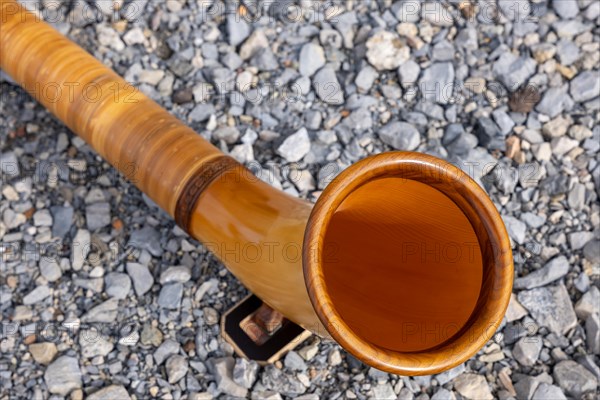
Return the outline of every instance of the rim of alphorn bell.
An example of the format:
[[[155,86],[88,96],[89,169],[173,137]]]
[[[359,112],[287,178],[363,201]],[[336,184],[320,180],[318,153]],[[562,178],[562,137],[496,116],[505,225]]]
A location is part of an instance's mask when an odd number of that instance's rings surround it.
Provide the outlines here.
[[[502,321],[511,296],[513,277],[513,257],[509,238],[503,222],[495,206],[483,189],[463,171],[450,163],[429,155],[413,152],[390,152],[369,157],[350,166],[336,177],[326,188],[317,200],[309,219],[305,233],[303,252],[303,270],[310,299],[320,320],[331,336],[345,349],[360,360],[379,369],[402,375],[426,375],[442,372],[463,363],[477,353],[495,333]],[[341,304],[336,300],[335,291],[327,277],[327,234],[341,207],[359,191],[391,178],[401,187],[410,182],[425,185],[450,200],[465,216],[475,233],[481,253],[481,287],[472,311],[464,323],[451,335],[432,347],[409,351],[400,351],[379,345],[361,335],[340,309]],[[367,313],[373,311],[373,305],[367,296],[362,305]],[[372,206],[382,207],[381,199],[377,198]],[[337,247],[344,248],[343,243],[336,243]],[[412,195],[408,192],[399,197]]]

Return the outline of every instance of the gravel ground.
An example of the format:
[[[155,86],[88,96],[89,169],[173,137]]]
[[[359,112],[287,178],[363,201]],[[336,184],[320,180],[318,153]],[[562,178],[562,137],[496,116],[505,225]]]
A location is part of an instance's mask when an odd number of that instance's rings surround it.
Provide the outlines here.
[[[362,364],[333,343],[312,338],[274,365],[261,367],[237,357],[220,338],[218,322],[220,315],[248,292],[199,244],[175,226],[172,220],[9,79],[0,77],[0,159],[2,166],[0,221],[0,399],[102,399],[207,399],[215,397],[365,399],[533,399],[596,398],[599,380],[600,172],[600,71],[600,2],[592,0],[508,0],[420,2],[386,0],[334,2],[248,0],[241,3],[217,0],[115,1],[117,12],[109,2],[45,0],[28,3],[58,28],[226,152],[257,170],[263,179],[295,195],[314,200],[336,172],[369,155],[392,149],[426,152],[456,162],[483,185],[502,214],[513,243],[516,277],[513,297],[504,323],[493,339],[469,362],[439,375],[410,378],[389,375]]]

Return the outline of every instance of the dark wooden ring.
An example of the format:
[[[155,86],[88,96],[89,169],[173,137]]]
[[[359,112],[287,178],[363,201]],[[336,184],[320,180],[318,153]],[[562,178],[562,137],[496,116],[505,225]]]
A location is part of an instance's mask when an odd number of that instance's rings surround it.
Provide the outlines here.
[[[240,165],[236,160],[228,156],[223,155],[214,158],[200,165],[200,167],[196,172],[186,183],[177,201],[175,213],[175,221],[184,230],[189,233],[189,227],[191,218],[197,202],[200,196],[212,182],[224,173]]]

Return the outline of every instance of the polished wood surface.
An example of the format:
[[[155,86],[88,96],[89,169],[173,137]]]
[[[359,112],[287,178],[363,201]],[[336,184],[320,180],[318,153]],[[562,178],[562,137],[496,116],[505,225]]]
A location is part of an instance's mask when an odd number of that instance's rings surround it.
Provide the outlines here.
[[[173,217],[195,238],[203,242],[253,293],[293,322],[324,337],[332,337],[355,356],[370,365],[394,373],[409,375],[437,373],[465,361],[484,345],[500,324],[510,297],[513,273],[511,247],[499,214],[483,190],[463,172],[440,159],[417,153],[388,153],[365,159],[346,169],[327,187],[314,206],[271,187],[221,152],[75,44],[11,0],[0,0],[0,67],[25,88],[42,87],[34,96]],[[419,243],[441,247],[443,259],[417,257]],[[472,249],[473,258],[452,260],[451,246],[456,242]],[[424,337],[413,332],[422,325]]]
[[[304,229],[312,206],[307,202],[292,197],[259,180],[248,170],[220,151],[187,126],[126,82],[113,71],[12,0],[0,0],[0,67],[25,88],[50,88],[32,93],[37,99],[175,219],[180,226],[202,242],[253,292],[271,306],[296,323],[324,336],[329,336],[312,308],[304,283],[301,252]],[[57,83],[62,95],[58,96],[50,91]]]
[[[430,349],[444,342],[456,334],[466,323],[474,309],[479,297],[482,280],[482,259],[476,234],[467,218],[451,200],[439,191],[423,183],[396,177],[372,180],[353,191],[334,212],[324,238],[324,247],[329,249],[322,260],[324,276],[331,298],[341,316],[357,335],[370,342],[391,350],[410,352]]]
[[[25,88],[40,102],[151,198],[170,215],[175,216],[176,204],[186,183],[213,158],[221,156],[221,152],[184,124],[85,51],[14,1],[10,0],[0,0],[0,68]]]
[[[317,316],[308,296],[304,280],[302,265],[303,234],[312,208],[310,203],[293,197],[261,181],[244,167],[229,170],[212,182],[199,198],[190,220],[189,233],[200,241],[227,266],[230,271],[254,293],[269,305],[299,325],[322,336],[329,335]]]
[[[303,267],[310,298],[320,319],[333,338],[359,359],[382,370],[405,375],[421,375],[437,373],[460,364],[475,354],[493,335],[501,322],[510,298],[513,278],[513,264],[511,246],[503,223],[494,205],[486,194],[466,173],[446,162],[428,155],[409,152],[398,152],[377,155],[358,162],[341,173],[323,192],[311,213],[304,240]],[[469,243],[468,248],[477,250],[473,259],[455,261],[450,253],[445,260],[404,258],[401,253],[403,242],[417,242],[445,244],[456,242]],[[456,307],[445,302],[464,301]],[[445,331],[443,323],[452,325],[453,329]],[[428,315],[432,319],[421,320],[421,315]],[[387,313],[394,315],[397,319],[387,318]],[[477,247],[470,244],[476,238]]]

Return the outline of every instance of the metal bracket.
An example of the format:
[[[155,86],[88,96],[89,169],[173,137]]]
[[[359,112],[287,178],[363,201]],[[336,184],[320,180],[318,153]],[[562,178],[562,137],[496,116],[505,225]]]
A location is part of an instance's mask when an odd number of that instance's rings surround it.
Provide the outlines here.
[[[288,320],[264,303],[256,296],[251,294],[226,312],[221,319],[221,330],[223,338],[232,345],[234,349],[240,356],[256,361],[262,365],[273,363],[279,359],[282,355],[291,350],[311,336],[311,332]]]

